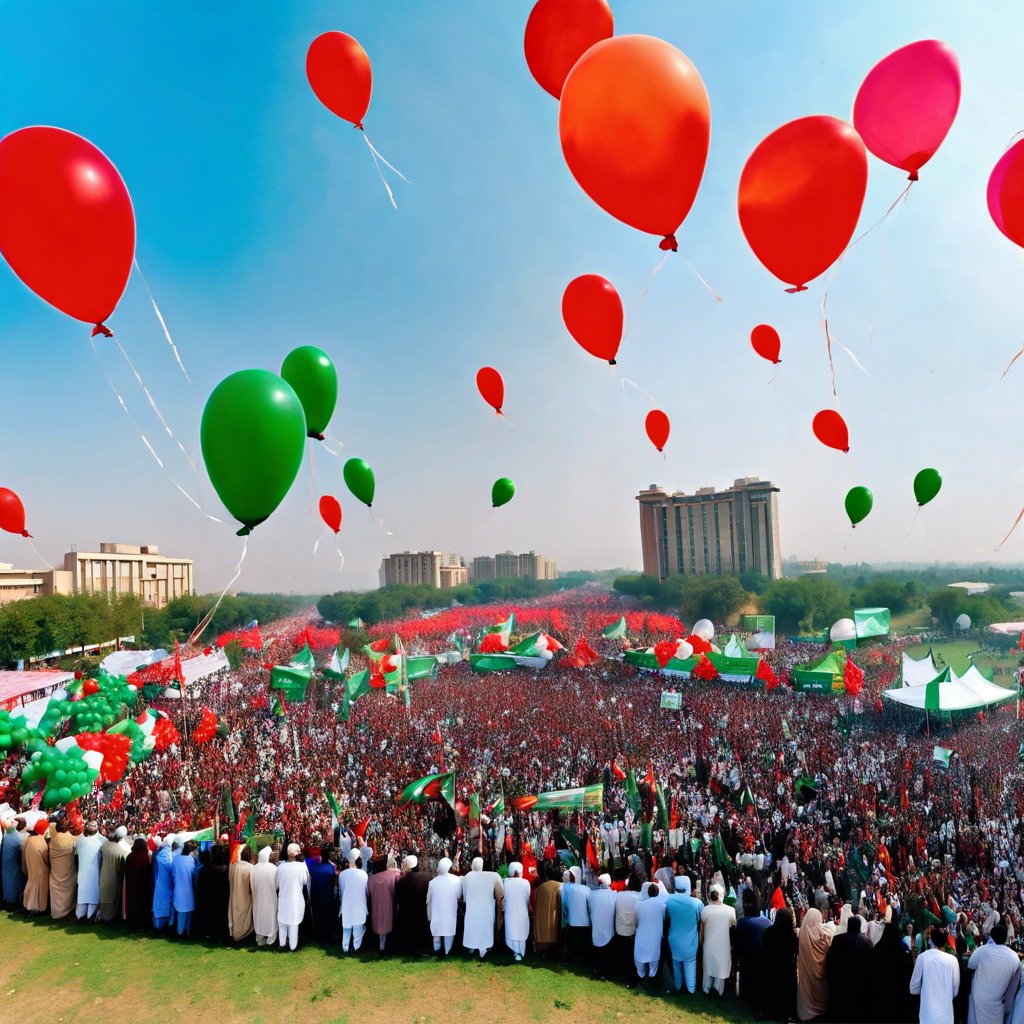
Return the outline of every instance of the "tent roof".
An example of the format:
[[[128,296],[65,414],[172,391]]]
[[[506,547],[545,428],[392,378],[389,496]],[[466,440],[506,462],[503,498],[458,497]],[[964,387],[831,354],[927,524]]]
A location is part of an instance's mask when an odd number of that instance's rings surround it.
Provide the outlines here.
[[[903,687],[923,685],[934,679],[938,672],[931,650],[930,650],[925,658],[919,660],[911,658],[904,651],[901,655],[901,663]]]
[[[939,711],[979,710],[1013,697],[1015,692],[988,682],[973,665],[963,678],[958,678],[948,666],[932,681],[938,689]],[[900,704],[920,710],[925,710],[930,684],[924,684],[883,691],[883,697]]]
[[[818,662],[810,667],[807,671],[818,672],[827,672],[834,675],[843,673],[845,669],[845,656],[834,650],[828,653]]]

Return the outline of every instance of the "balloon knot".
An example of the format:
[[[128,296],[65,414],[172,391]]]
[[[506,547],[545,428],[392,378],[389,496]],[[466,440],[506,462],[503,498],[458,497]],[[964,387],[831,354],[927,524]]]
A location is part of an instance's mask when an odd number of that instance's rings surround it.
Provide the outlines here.
[[[500,407],[496,409],[496,414],[499,416],[503,416],[503,413],[501,408]]]
[[[609,365],[613,366],[617,365],[617,361],[613,358],[608,361]]]
[[[678,252],[678,246],[676,238],[674,234],[670,233],[661,240],[659,244],[659,248],[664,251],[669,251]]]
[[[98,322],[94,327],[91,333],[91,337],[95,337],[101,335],[107,338],[113,338],[113,333],[103,324]]]
[[[844,447],[843,452],[844,454],[848,454],[850,450],[849,447],[845,448]]]
[[[243,537],[248,537],[251,533],[251,526],[245,525],[240,529],[236,532],[236,536]]]
[[[23,538],[30,539],[32,535],[26,530],[25,529],[22,533]]]
[[[781,359],[777,359],[775,360],[774,361],[774,365],[778,365],[780,364],[782,360]]]
[[[918,172],[916,170],[911,172],[908,176],[908,181],[914,182],[919,180]]]
[[[786,288],[785,291],[788,294],[793,294],[808,290],[807,289],[807,286],[803,284],[799,284],[792,287]]]
[[[325,440],[324,434],[313,431],[310,431],[307,436],[313,439],[321,441]]]
[[[366,132],[365,131],[362,121],[353,123],[353,127],[358,130]]]

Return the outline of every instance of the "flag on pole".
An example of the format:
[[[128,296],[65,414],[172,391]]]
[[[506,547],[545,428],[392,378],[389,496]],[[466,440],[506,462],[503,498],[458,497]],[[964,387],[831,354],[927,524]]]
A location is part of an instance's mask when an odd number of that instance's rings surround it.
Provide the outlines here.
[[[505,815],[505,805],[503,791],[502,791],[499,796],[491,805],[489,810],[489,814],[495,817]]]
[[[347,622],[348,628],[358,630],[364,629],[366,623],[358,616]]]
[[[627,804],[636,816],[639,814],[641,805],[635,774],[631,767],[627,772],[625,781],[626,797]]]
[[[611,767],[611,772],[612,776],[615,781],[622,781],[626,779],[626,774],[617,763],[617,760],[613,760]]]
[[[602,637],[605,639],[620,639],[626,635],[627,625],[624,615],[618,622],[605,627],[602,631]]]
[[[475,791],[470,798],[470,808],[469,819],[470,827],[479,827],[481,814],[480,809],[479,794]]]
[[[600,869],[600,864],[596,855],[591,838],[588,836],[586,840],[586,857],[588,865],[593,872],[597,873]]]
[[[953,752],[951,749],[947,749],[940,746],[934,746],[932,760],[940,764],[944,767],[949,768],[950,764],[950,758]]]
[[[404,806],[410,803],[422,804],[432,799],[444,799],[454,810],[455,804],[455,794],[454,771],[449,772],[427,775],[410,783],[397,797],[397,801],[400,805]]]
[[[337,827],[341,820],[342,816],[342,810],[335,795],[330,790],[326,790],[325,793],[328,804],[331,810],[332,818],[332,829]]]

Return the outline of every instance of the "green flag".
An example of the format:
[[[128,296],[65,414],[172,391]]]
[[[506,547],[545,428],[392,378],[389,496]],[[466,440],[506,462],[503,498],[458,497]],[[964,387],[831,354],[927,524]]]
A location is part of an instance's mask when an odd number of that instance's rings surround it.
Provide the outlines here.
[[[497,800],[492,803],[489,813],[493,816],[503,816],[505,813],[505,803],[502,791]]]
[[[325,793],[328,804],[331,810],[333,819],[337,822],[340,822],[342,818],[342,810],[335,795],[330,790],[326,790]]]
[[[454,809],[455,805],[455,796],[454,771],[434,774],[423,777],[412,782],[402,791],[398,798],[398,803],[403,806],[411,803],[422,804],[431,799],[442,798]]]
[[[540,811],[556,809],[573,810],[600,810],[603,806],[603,784],[594,785],[538,794],[532,810]]]
[[[360,697],[370,691],[370,671],[366,669],[349,677],[346,683],[346,695],[347,699],[350,703],[354,703]]]
[[[605,639],[619,639],[625,636],[627,628],[626,618],[623,615],[618,622],[605,627],[602,631],[602,637]]]
[[[726,868],[732,866],[732,861],[726,850],[720,835],[716,835],[713,844],[713,852],[716,864],[721,868]]]
[[[627,805],[633,811],[634,815],[639,815],[641,804],[635,774],[633,770],[629,768],[626,773],[625,788]]]
[[[480,822],[480,806],[478,793],[474,792],[470,798],[470,808],[469,819],[471,827],[474,825],[479,826]]]
[[[950,766],[950,758],[953,753],[951,749],[944,748],[940,746],[934,746],[932,760],[947,768]]]
[[[349,620],[347,624],[348,628],[358,630],[362,630],[365,625],[364,621],[358,616]]]
[[[214,841],[214,834],[213,827],[211,826],[197,832],[196,832],[192,839],[195,843],[206,842],[210,842]]]

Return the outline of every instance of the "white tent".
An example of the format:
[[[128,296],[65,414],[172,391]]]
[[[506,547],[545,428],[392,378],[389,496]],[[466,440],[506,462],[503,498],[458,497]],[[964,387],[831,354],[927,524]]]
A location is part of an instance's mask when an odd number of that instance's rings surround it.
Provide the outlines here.
[[[931,681],[937,676],[939,671],[935,664],[931,651],[924,659],[917,660],[910,657],[904,652],[901,654],[902,670],[903,687],[923,685]]]
[[[202,655],[182,661],[181,666],[186,689],[193,687],[200,680],[230,667],[227,656],[223,650],[216,648],[208,655]],[[175,688],[169,688],[164,692],[165,697],[177,698],[182,696],[182,692]]]
[[[972,666],[963,679],[959,678],[948,668],[924,685],[905,686],[901,688],[883,691],[883,697],[896,703],[919,710],[933,710],[945,712],[979,710],[1012,698],[1016,692],[991,684]]]
[[[116,651],[106,656],[101,662],[100,667],[110,675],[126,677],[140,667],[154,664],[164,660],[169,656],[168,651],[161,649],[143,651],[131,650]]]
[[[988,701],[993,702],[1005,699],[1009,696],[1015,696],[1015,691],[1000,686],[990,681],[978,670],[976,666],[972,663],[967,671],[958,678],[960,682]]]

